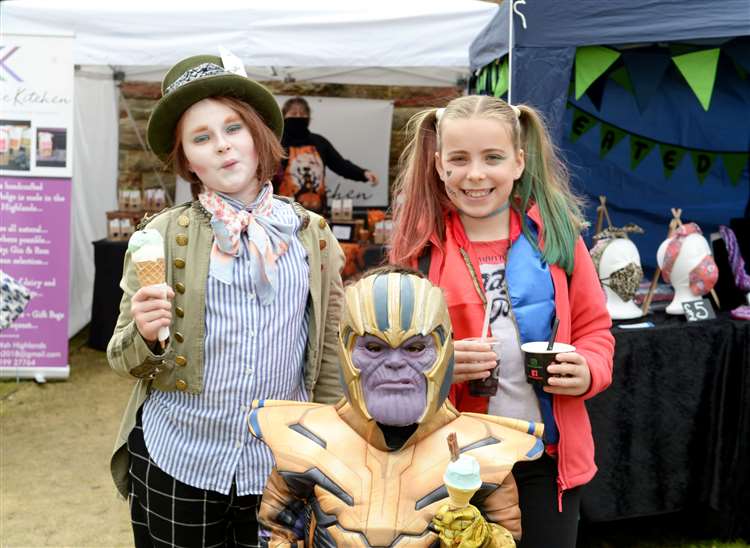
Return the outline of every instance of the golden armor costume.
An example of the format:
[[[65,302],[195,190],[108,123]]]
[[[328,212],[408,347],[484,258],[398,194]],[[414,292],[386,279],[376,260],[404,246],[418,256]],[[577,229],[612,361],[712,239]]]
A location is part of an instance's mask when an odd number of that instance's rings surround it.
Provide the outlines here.
[[[470,501],[479,511],[463,525],[478,520],[490,522],[476,544],[467,539],[461,546],[489,547],[514,546],[511,536],[520,538],[520,514],[515,483],[510,472],[516,461],[536,459],[543,452],[541,425],[519,420],[475,414],[459,414],[446,400],[452,374],[453,356],[450,322],[441,291],[417,275],[391,272],[367,276],[347,289],[340,329],[340,360],[346,399],[334,406],[281,401],[256,401],[247,419],[252,433],[270,446],[276,462],[264,492],[258,518],[270,532],[269,546],[368,546],[427,547],[441,544],[434,518],[448,515],[448,493],[442,477],[451,459],[445,438],[455,431],[460,452],[475,457],[480,465],[481,485]],[[404,395],[403,407],[391,415],[374,405],[382,393],[391,408]],[[411,365],[400,363],[401,355],[406,355]],[[412,363],[423,363],[420,371]],[[412,385],[406,381],[418,378]]]

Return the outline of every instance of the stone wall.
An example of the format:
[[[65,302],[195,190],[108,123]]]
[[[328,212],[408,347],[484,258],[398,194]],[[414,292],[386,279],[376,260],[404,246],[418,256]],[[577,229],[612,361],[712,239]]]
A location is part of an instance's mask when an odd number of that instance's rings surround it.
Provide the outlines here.
[[[119,149],[118,188],[148,188],[159,187],[161,179],[173,197],[176,176],[169,170],[165,170],[156,156],[142,147],[141,140],[145,142],[147,120],[160,94],[160,85],[155,82],[126,81],[121,84],[119,131]],[[394,100],[389,168],[389,178],[392,183],[395,179],[398,168],[398,159],[404,144],[404,129],[407,121],[413,114],[426,107],[443,106],[451,99],[461,95],[461,87],[409,87],[269,82],[263,83],[276,94]]]

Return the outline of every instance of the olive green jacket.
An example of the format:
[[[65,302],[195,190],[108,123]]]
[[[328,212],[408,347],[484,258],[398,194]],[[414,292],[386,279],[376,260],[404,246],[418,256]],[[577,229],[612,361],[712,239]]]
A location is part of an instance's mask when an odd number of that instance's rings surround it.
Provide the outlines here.
[[[141,224],[157,230],[163,235],[165,243],[166,281],[175,291],[172,309],[171,336],[163,354],[154,354],[139,333],[131,316],[131,298],[140,287],[130,253],[126,253],[120,286],[124,291],[118,320],[107,350],[109,364],[119,375],[137,380],[121,423],[111,460],[111,471],[118,490],[125,497],[128,492],[128,473],[129,459],[126,446],[127,439],[136,422],[136,414],[152,389],[201,393],[204,378],[205,292],[213,234],[210,224],[210,214],[197,201],[170,208]],[[304,380],[310,401],[333,404],[342,397],[337,353],[339,317],[343,301],[343,287],[340,273],[344,263],[344,256],[338,243],[323,218],[292,203],[302,223],[297,235],[306,251],[309,265],[309,321]]]

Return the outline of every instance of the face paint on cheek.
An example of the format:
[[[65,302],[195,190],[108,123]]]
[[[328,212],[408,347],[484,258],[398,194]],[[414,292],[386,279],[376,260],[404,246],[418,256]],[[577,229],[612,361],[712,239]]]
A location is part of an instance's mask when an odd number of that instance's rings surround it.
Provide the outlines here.
[[[458,196],[457,192],[448,185],[450,179],[453,174],[453,170],[445,170],[445,177],[443,180],[445,187],[446,192],[448,196],[454,198]]]

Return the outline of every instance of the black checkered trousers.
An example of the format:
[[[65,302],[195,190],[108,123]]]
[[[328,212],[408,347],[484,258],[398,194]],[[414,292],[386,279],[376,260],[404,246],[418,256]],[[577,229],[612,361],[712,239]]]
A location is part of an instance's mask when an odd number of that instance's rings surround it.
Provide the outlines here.
[[[190,486],[177,480],[159,468],[149,456],[144,440],[141,419],[139,411],[136,426],[128,437],[130,491],[129,500],[135,548],[155,547],[196,548],[224,547],[253,548],[258,547],[258,533],[257,512],[260,502],[261,495],[237,496],[234,482],[229,495]]]

